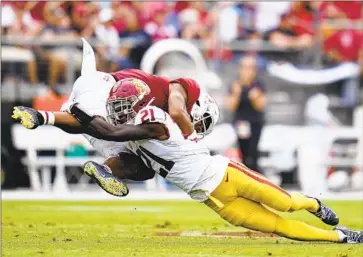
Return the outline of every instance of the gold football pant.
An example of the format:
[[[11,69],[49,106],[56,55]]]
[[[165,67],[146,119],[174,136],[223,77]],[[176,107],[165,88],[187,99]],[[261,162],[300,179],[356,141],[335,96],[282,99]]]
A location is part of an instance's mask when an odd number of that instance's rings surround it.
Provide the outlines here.
[[[272,209],[283,212],[290,212],[300,210],[309,210],[314,212],[318,210],[319,206],[316,200],[306,197],[299,193],[294,193],[290,194],[271,182],[262,175],[251,170],[241,163],[231,161],[226,171],[225,177],[219,186],[214,190],[205,204],[214,210],[223,218],[232,224],[238,226],[242,226],[246,228],[263,232],[275,233],[281,236],[297,240],[314,241],[328,241],[339,242],[338,232],[331,230],[326,230],[311,226],[303,222],[295,220],[289,220],[282,217],[266,208],[266,206]]]

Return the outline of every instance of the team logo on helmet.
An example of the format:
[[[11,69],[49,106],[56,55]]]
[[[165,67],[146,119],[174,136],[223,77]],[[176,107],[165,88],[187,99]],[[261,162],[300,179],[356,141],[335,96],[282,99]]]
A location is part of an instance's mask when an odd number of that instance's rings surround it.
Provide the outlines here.
[[[135,78],[129,78],[118,81],[111,89],[107,102],[106,107],[108,114],[108,120],[115,125],[126,123],[131,121],[136,115],[140,108],[142,108],[147,100],[148,99],[144,97],[152,92],[149,87],[145,82]]]
[[[148,95],[150,93],[150,89],[148,85],[142,81],[138,79],[132,79],[132,83],[135,87],[139,94],[140,95]]]

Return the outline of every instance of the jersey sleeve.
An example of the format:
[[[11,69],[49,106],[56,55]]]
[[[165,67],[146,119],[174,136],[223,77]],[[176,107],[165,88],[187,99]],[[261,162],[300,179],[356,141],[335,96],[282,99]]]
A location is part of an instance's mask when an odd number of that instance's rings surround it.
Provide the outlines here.
[[[178,83],[182,85],[185,89],[187,93],[187,105],[186,105],[188,113],[190,113],[194,104],[195,104],[198,99],[200,95],[200,88],[198,84],[195,80],[187,78],[181,78],[174,80],[170,81],[170,83]]]
[[[140,110],[136,115],[134,125],[138,125],[148,123],[157,123],[166,124],[167,119],[167,115],[166,112],[159,108],[154,106],[147,106]]]

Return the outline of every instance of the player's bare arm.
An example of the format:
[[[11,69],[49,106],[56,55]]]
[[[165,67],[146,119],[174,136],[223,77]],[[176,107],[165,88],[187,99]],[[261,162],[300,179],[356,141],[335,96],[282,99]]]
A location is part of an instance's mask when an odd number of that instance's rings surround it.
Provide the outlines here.
[[[99,117],[95,116],[90,116],[76,104],[69,108],[71,112],[83,126],[87,127],[89,131],[94,131],[90,135],[103,140],[119,142],[131,141],[135,140],[152,139],[165,140],[168,138],[168,134],[167,130],[163,124],[156,123],[150,124],[133,125],[123,124],[115,126],[107,122],[103,119]]]
[[[180,128],[184,134],[188,136],[192,134],[194,130],[190,118],[189,114],[187,112],[186,103],[188,99],[187,98],[187,93],[184,87],[178,83],[171,83],[169,89],[169,97],[168,101],[169,111],[168,109],[169,114],[177,124]]]
[[[87,129],[81,125],[77,119],[67,112],[57,112],[39,111],[28,107],[20,106],[13,107],[14,108],[12,117],[16,120],[20,122],[23,126],[29,129],[35,129],[39,126],[46,125],[52,125],[59,128],[68,133],[72,134],[76,134],[87,133]]]

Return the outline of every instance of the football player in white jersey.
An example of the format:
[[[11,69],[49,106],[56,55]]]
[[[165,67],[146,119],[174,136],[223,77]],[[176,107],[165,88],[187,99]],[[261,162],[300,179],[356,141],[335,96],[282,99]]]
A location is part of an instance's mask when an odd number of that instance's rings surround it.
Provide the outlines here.
[[[305,196],[299,193],[289,193],[271,182],[260,174],[254,172],[241,163],[234,162],[222,156],[210,156],[208,149],[201,143],[185,140],[181,131],[167,113],[154,106],[146,106],[134,115],[129,116],[130,112],[121,112],[118,118],[125,123],[115,126],[111,125],[98,117],[88,115],[79,104],[74,104],[69,111],[78,119],[83,126],[87,127],[93,136],[106,140],[118,141],[123,142],[128,141],[127,149],[131,152],[140,156],[146,165],[190,195],[192,199],[203,202],[232,224],[263,232],[274,233],[291,239],[309,241],[325,241],[347,243],[363,243],[363,233],[342,227],[336,227],[332,230],[321,229],[297,220],[289,220],[282,217],[265,207],[266,206],[277,211],[290,212],[301,210],[306,210],[318,217],[325,223],[331,225],[337,225],[339,220],[336,214],[317,199]],[[85,172],[89,174],[101,174],[104,167],[94,162],[87,162],[84,167]],[[122,110],[129,110],[130,103],[128,99],[134,95],[130,91],[125,98],[116,99]],[[196,120],[195,127],[206,128]],[[200,123],[207,123],[207,119],[203,119]],[[131,120],[132,124],[125,124]]]

